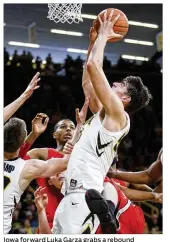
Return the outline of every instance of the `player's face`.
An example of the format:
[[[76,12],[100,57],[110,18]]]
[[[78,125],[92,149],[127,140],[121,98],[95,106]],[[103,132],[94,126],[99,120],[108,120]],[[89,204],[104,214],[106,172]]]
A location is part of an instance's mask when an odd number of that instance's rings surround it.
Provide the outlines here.
[[[62,144],[65,144],[68,140],[72,139],[75,129],[75,126],[73,122],[68,120],[61,120],[63,121],[59,122],[57,130],[54,132],[53,136],[56,140],[57,141]]]
[[[127,93],[128,91],[127,85],[128,87],[128,85],[126,81],[121,81],[123,82],[114,82],[112,85],[112,90],[114,90],[114,91],[119,97],[122,101],[123,102],[129,102],[129,97]]]
[[[58,189],[60,190],[63,184],[64,180],[64,175],[61,173],[54,176],[51,176],[48,182],[49,182],[49,185],[53,185],[54,186]]]

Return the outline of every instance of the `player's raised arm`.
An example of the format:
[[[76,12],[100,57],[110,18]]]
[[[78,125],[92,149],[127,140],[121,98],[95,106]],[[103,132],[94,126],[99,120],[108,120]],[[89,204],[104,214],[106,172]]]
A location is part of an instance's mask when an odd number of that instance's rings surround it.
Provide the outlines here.
[[[94,90],[93,86],[91,82],[90,77],[87,70],[87,64],[89,56],[93,47],[95,41],[97,37],[97,33],[94,27],[92,27],[91,26],[89,35],[90,43],[88,49],[87,58],[84,66],[82,80],[82,85],[84,93],[84,95],[89,97],[89,106],[92,113],[97,113],[102,107],[102,105],[97,96]]]
[[[47,220],[47,217],[45,209],[48,203],[48,197],[45,191],[45,188],[39,187],[34,193],[35,201],[34,199],[35,203],[36,207],[37,207],[38,217],[39,226],[40,234],[50,234],[52,233],[50,229],[49,224]]]
[[[89,73],[93,87],[100,101],[103,105],[107,114],[111,116],[116,115],[117,118],[125,120],[124,108],[123,104],[120,99],[114,91],[113,91],[108,82],[102,68],[103,56],[104,51],[107,41],[110,36],[114,37],[121,36],[113,32],[113,26],[116,22],[120,16],[119,14],[113,21],[112,19],[113,15],[113,11],[112,10],[107,20],[106,17],[107,11],[105,11],[104,17],[104,21],[102,22],[100,18],[101,17],[98,17],[100,22],[100,27],[97,39],[96,40],[91,52],[89,58],[87,65],[87,69]]]
[[[32,121],[32,130],[28,136],[27,137],[24,143],[21,147],[19,153],[19,157],[24,158],[27,153],[28,152],[30,148],[39,136],[46,130],[48,123],[49,119],[47,115],[43,113],[38,113]],[[45,160],[41,154],[38,156],[39,155],[32,157],[28,156],[31,158],[32,158]]]
[[[38,71],[35,76],[32,79],[25,91],[22,93],[20,97],[15,100],[15,101],[8,105],[4,108],[4,122],[6,122],[25,102],[28,98],[32,95],[33,91],[39,88],[38,83],[39,79],[40,80],[39,76],[40,74]]]

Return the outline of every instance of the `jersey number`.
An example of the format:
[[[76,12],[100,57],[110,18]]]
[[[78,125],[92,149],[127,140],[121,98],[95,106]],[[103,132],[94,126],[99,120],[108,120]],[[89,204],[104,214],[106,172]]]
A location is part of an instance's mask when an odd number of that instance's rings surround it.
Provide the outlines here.
[[[6,189],[10,182],[10,178],[6,176],[4,176],[4,191]]]

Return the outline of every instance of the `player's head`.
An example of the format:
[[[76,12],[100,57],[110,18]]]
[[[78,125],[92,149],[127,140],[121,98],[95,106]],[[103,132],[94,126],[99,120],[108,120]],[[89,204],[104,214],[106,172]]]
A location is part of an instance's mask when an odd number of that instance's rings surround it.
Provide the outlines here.
[[[58,189],[60,190],[63,184],[64,180],[65,177],[63,173],[59,173],[59,174],[52,176],[49,178],[48,179],[48,184],[49,186],[53,186]]]
[[[21,119],[16,118],[12,118],[5,124],[4,129],[4,151],[9,153],[13,153],[17,151],[21,146],[24,142],[27,135],[27,130],[25,121]]]
[[[149,102],[152,97],[148,89],[143,83],[142,79],[140,77],[136,76],[129,76],[125,78],[120,82],[114,82],[112,87],[123,103],[126,111],[130,113],[133,113],[139,110],[145,106],[147,106]]]
[[[54,131],[53,136],[57,143],[64,145],[68,140],[72,139],[75,129],[75,125],[71,120],[67,119],[63,119],[56,123],[55,128],[54,126]]]

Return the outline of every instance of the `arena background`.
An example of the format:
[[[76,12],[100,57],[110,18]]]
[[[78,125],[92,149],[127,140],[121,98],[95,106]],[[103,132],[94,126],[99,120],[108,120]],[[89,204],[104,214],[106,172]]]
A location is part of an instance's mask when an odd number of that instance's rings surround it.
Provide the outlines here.
[[[68,48],[73,48],[81,50],[87,50],[88,46],[88,32],[93,20],[85,18],[83,23],[68,25],[70,24],[57,24],[46,18],[48,10],[47,4],[4,4],[4,51],[4,107],[20,95],[36,71],[41,71],[41,88],[34,93],[33,97],[22,106],[16,114],[16,116],[25,120],[29,131],[31,130],[31,121],[38,112],[44,112],[50,117],[50,121],[47,130],[36,142],[33,147],[55,147],[55,142],[52,137],[53,128],[56,122],[62,118],[66,117],[75,121],[74,111],[76,107],[81,107],[84,101],[84,97],[81,85],[82,70],[84,61],[86,57],[86,54],[69,52]],[[111,7],[117,8],[125,12],[129,20],[145,23],[155,24],[154,28],[130,25],[128,34],[125,39],[139,40],[152,42],[154,45],[147,45],[131,44],[124,41],[113,44],[107,44],[104,63],[104,70],[110,83],[120,79],[128,75],[137,75],[141,76],[153,95],[153,99],[149,106],[136,114],[131,119],[131,130],[120,146],[118,167],[122,169],[133,171],[145,169],[155,160],[158,152],[162,145],[162,32],[162,4],[83,4],[82,13],[87,14],[96,15],[104,9]],[[35,233],[37,226],[37,215],[33,200],[33,189],[37,188],[34,181],[22,197],[21,201],[17,206],[13,216],[13,233]],[[162,229],[162,206],[149,203],[140,203],[146,215],[146,233],[161,233]],[[80,32],[84,36],[71,36],[60,34],[54,34],[49,31],[52,29]],[[38,44],[40,48],[28,48],[20,46],[11,45],[11,41]],[[125,55],[137,56],[148,58],[147,61],[138,61],[121,58]],[[89,111],[88,116],[91,115]]]

